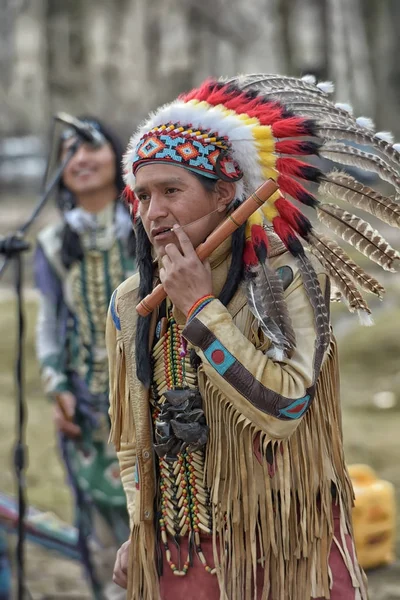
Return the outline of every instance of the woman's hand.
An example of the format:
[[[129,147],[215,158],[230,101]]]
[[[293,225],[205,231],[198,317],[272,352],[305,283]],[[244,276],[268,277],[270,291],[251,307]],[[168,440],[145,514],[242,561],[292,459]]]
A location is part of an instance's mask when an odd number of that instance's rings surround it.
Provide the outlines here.
[[[65,434],[68,438],[77,438],[81,436],[81,428],[73,422],[76,408],[76,397],[71,392],[65,391],[67,392],[61,392],[56,395],[56,401],[53,412],[53,420],[58,431]]]
[[[116,584],[125,589],[127,588],[128,567],[130,540],[124,542],[120,548],[117,553],[116,560],[113,573],[113,580]]]
[[[181,248],[174,244],[168,244],[165,248],[165,254],[162,258],[162,267],[160,270],[160,279],[167,294],[174,305],[183,313],[187,315],[191,307],[202,297],[206,295],[212,294],[212,283],[211,268],[208,261],[203,264],[199,259],[189,238],[183,230],[179,226],[175,225],[173,229]]]

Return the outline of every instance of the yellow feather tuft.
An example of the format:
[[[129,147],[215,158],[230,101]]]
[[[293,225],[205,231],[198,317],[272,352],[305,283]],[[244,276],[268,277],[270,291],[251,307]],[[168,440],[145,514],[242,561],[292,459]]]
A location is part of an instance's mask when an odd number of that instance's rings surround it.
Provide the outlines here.
[[[259,152],[258,155],[258,160],[260,164],[264,167],[275,167],[276,163],[277,157],[275,154],[266,152]]]
[[[272,194],[268,199],[268,203],[270,204],[274,204],[278,199],[283,197],[280,191],[281,190],[278,190]]]
[[[275,151],[275,143],[274,139],[270,138],[266,139],[263,139],[256,142],[255,145],[258,151],[261,152],[271,153]]]
[[[260,210],[256,210],[247,220],[246,223],[245,234],[246,240],[250,239],[251,237],[251,227],[254,225],[258,225],[262,226],[263,222],[263,215]]]
[[[262,140],[266,139],[274,141],[274,137],[272,132],[272,128],[269,126],[263,126],[259,126],[254,128],[252,132],[253,136],[256,140]]]
[[[220,110],[223,114],[224,116],[228,117],[233,116],[238,117],[237,113],[233,110],[231,109],[227,109],[224,105],[220,104],[213,107],[209,106],[212,108],[214,108]]]
[[[265,180],[270,179],[270,178],[275,181],[277,180],[279,176],[279,172],[275,169],[264,166],[262,168],[262,175]]]
[[[259,120],[255,117],[250,117],[245,113],[238,115],[238,118],[243,121],[245,125],[252,125],[259,126]]]
[[[274,204],[271,204],[268,202],[263,205],[262,209],[261,209],[265,217],[268,221],[272,223],[273,219],[278,216],[279,216],[279,213],[277,209]]]

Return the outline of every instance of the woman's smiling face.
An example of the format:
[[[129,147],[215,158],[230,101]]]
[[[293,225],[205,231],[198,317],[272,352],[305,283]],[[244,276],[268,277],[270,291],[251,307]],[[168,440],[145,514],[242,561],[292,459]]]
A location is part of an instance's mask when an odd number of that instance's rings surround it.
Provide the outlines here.
[[[114,152],[110,144],[106,143],[99,147],[95,147],[87,143],[82,143],[66,167],[63,174],[63,183],[67,189],[77,196],[84,194],[92,193],[110,186],[114,185],[116,177],[116,160]],[[76,138],[70,138],[62,144],[61,159],[65,157],[67,151],[76,140]]]

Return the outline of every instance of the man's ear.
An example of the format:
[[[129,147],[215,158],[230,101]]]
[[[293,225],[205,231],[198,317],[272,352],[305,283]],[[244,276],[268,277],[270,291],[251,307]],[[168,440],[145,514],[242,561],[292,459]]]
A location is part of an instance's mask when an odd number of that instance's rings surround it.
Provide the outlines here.
[[[222,180],[218,180],[216,184],[215,190],[217,194],[217,208],[218,212],[225,212],[229,204],[233,201],[235,197],[236,187],[235,183],[229,182]]]

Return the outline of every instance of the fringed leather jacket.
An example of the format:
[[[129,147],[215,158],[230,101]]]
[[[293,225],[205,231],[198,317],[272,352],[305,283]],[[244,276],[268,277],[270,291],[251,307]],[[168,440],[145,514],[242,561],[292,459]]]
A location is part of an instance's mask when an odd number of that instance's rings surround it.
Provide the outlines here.
[[[328,556],[333,537],[332,502],[340,504],[342,534],[351,532],[352,487],[345,467],[343,454],[336,345],[333,336],[326,356],[320,356],[317,346],[313,310],[307,297],[293,257],[278,245],[269,260],[284,282],[285,298],[296,337],[296,347],[291,357],[277,363],[268,356],[269,341],[258,330],[241,288],[226,308],[215,298],[187,324],[183,315],[174,310],[174,317],[183,335],[200,359],[197,376],[209,433],[204,462],[204,481],[209,492],[212,515],[212,534],[223,552],[213,552],[222,599],[252,598],[251,574],[261,561],[265,569],[265,591],[275,600],[304,600],[311,597],[329,596]],[[122,478],[128,501],[132,532],[128,600],[154,600],[159,597],[156,563],[155,502],[157,488],[150,391],[137,380],[135,360],[135,320],[139,278],[135,275],[119,286],[113,296],[108,316],[107,341],[110,369],[110,396],[111,438],[117,447]],[[217,298],[227,275],[230,258],[230,245],[227,241],[211,257],[214,293]],[[343,556],[360,598],[366,598],[361,574],[348,556]],[[313,261],[329,309],[330,293],[329,280],[318,262]],[[157,314],[152,314],[152,337],[156,328]]]

